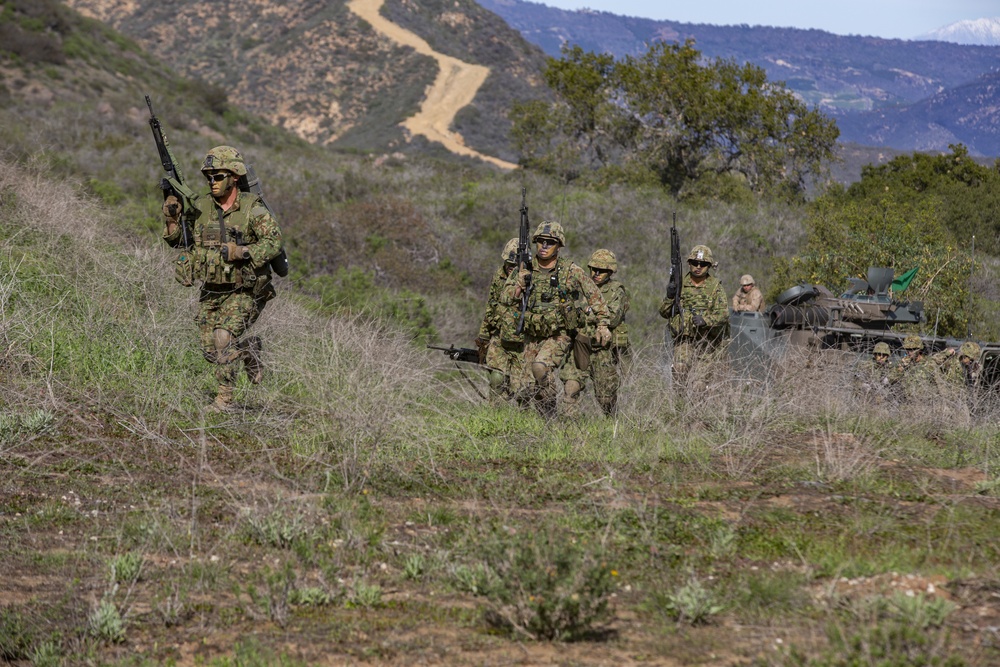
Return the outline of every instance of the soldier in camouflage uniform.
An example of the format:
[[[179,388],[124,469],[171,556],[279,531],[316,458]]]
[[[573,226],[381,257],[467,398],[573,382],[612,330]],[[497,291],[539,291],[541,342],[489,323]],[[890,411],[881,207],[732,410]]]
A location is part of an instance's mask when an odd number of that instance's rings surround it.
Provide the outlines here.
[[[512,238],[506,243],[501,256],[503,263],[496,271],[490,283],[487,307],[475,342],[480,351],[480,359],[489,369],[490,395],[493,402],[512,398],[523,386],[524,364],[524,336],[516,332],[520,309],[500,303],[501,292],[508,277],[516,266],[517,238]]]
[[[865,397],[881,403],[888,395],[893,383],[890,378],[892,367],[890,360],[891,354],[891,349],[887,342],[879,342],[874,346],[871,359],[859,364],[855,376],[858,391]]]
[[[559,256],[559,249],[565,245],[564,231],[560,223],[543,221],[536,229],[531,239],[536,245],[535,261],[531,275],[531,288],[525,316],[525,343],[524,364],[530,375],[525,377],[529,384],[526,390],[542,415],[547,418],[555,417],[558,392],[556,372],[563,364],[577,330],[584,326],[584,317],[577,304],[583,302],[595,318],[594,339],[598,346],[606,346],[611,338],[608,311],[600,292],[581,267]],[[523,268],[509,276],[501,293],[501,303],[508,306],[520,308],[520,298],[525,289],[528,271]]]
[[[575,414],[579,397],[585,387],[587,375],[592,379],[596,398],[604,413],[609,416],[615,413],[620,383],[619,364],[622,358],[628,351],[628,331],[624,319],[629,307],[629,297],[624,285],[613,278],[618,266],[614,253],[606,249],[599,249],[593,253],[588,264],[592,280],[599,289],[608,309],[611,340],[606,346],[597,346],[593,340],[598,319],[586,307],[582,308],[585,324],[577,333],[573,346],[573,351],[559,374],[564,383],[563,405],[568,416]]]
[[[695,363],[710,357],[723,347],[728,334],[728,320],[729,314],[726,293],[719,280],[710,274],[710,269],[716,266],[711,250],[706,245],[695,245],[688,257],[689,271],[682,279],[681,300],[682,313],[671,316],[674,294],[668,294],[658,310],[662,317],[669,318],[669,327],[673,342],[673,360],[672,369],[675,380],[682,383]]]
[[[755,285],[754,279],[750,274],[746,274],[740,277],[740,289],[732,298],[732,310],[735,312],[763,312],[765,306],[762,293]]]
[[[973,389],[977,386],[980,371],[979,358],[981,354],[981,347],[973,341],[965,341],[957,350],[950,348],[934,355],[933,359],[938,363],[940,375],[946,386],[965,388]]]
[[[894,384],[899,383],[905,398],[910,400],[925,398],[924,394],[933,391],[935,368],[926,360],[924,344],[921,338],[915,334],[910,334],[903,340],[903,347],[908,354],[895,365],[890,372],[890,382]]]
[[[282,243],[280,230],[272,215],[257,195],[239,190],[237,181],[248,173],[242,155],[231,146],[217,146],[207,153],[201,170],[208,181],[212,197],[198,199],[199,210],[192,229],[194,245],[179,261],[178,280],[189,286],[195,279],[202,282],[196,319],[205,358],[214,365],[219,388],[211,408],[220,411],[230,408],[233,398],[233,388],[241,361],[251,382],[258,383],[262,380],[260,360],[261,343],[258,337],[243,338],[248,328],[256,321],[265,305],[275,295],[269,263],[280,253]],[[163,206],[166,222],[163,237],[169,245],[177,247],[183,244],[182,233],[179,223],[180,202],[172,196],[166,199]]]

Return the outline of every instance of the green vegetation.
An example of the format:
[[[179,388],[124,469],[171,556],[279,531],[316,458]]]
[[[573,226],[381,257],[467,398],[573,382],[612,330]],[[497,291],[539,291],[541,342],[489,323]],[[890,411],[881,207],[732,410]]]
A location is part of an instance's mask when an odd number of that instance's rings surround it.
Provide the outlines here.
[[[566,664],[617,663],[626,652],[650,661],[855,665],[877,655],[887,664],[996,663],[982,615],[996,588],[1000,524],[995,497],[1000,445],[997,405],[905,405],[891,411],[859,401],[850,391],[851,363],[835,353],[764,382],[707,367],[704,391],[674,389],[664,380],[661,321],[654,311],[664,284],[664,211],[677,210],[684,244],[711,241],[727,286],[748,269],[771,281],[770,260],[806,248],[810,208],[755,198],[739,203],[677,202],[660,187],[585,187],[536,173],[501,174],[468,164],[339,154],[300,142],[232,108],[227,122],[188,84],[163,77],[136,59],[136,81],[119,82],[96,60],[42,79],[37,64],[9,61],[11,102],[0,110],[0,459],[0,517],[6,599],[0,611],[0,657],[34,664],[315,664],[319,662],[498,662],[517,652],[538,663],[557,652]],[[616,420],[599,418],[590,398],[580,421],[547,423],[530,411],[485,406],[452,363],[423,349],[426,333],[460,344],[476,331],[485,287],[504,241],[514,235],[521,182],[528,186],[531,219],[566,219],[571,252],[579,258],[600,245],[615,248],[634,299],[629,323],[636,340]],[[172,282],[171,255],[159,240],[160,175],[141,97],[150,90],[186,176],[196,176],[199,158],[220,133],[252,157],[287,234],[294,270],[256,326],[265,343],[266,382],[237,387],[238,414],[207,414],[213,380],[190,322],[193,292]],[[61,100],[45,107],[22,93],[28,79],[46,81]],[[917,214],[936,239],[951,232]],[[466,368],[471,383],[483,390],[484,378]],[[839,222],[831,203],[815,208]]]
[[[685,193],[708,176],[713,188],[731,178],[754,193],[801,195],[808,177],[820,175],[823,163],[832,159],[838,131],[834,122],[816,110],[810,110],[781,85],[768,82],[763,68],[722,59],[706,62],[690,40],[682,45],[654,41],[644,55],[616,61],[611,55],[589,53],[577,46],[564,48],[561,60],[549,59],[544,77],[557,96],[556,103],[535,102],[515,107],[513,135],[525,165],[573,179],[597,167],[596,180],[664,184],[672,193]]]

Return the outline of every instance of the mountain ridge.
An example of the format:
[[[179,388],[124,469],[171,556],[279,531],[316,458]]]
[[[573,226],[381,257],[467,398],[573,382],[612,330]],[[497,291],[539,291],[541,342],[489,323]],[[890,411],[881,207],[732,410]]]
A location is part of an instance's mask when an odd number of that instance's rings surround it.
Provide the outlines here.
[[[964,20],[953,23],[920,35],[914,38],[920,40],[936,40],[968,45],[1000,45],[1000,17],[983,18]]]

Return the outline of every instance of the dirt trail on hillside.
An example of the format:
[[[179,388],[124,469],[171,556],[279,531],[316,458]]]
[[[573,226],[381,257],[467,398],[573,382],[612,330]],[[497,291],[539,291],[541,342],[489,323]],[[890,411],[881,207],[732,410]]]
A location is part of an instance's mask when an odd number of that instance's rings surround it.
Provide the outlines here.
[[[454,118],[458,111],[471,103],[490,71],[487,67],[470,64],[449,56],[434,51],[425,40],[382,17],[379,12],[385,0],[350,0],[347,5],[349,9],[367,22],[378,32],[399,44],[413,48],[419,53],[434,58],[439,65],[439,73],[427,92],[419,112],[405,120],[402,124],[411,134],[420,135],[444,145],[450,152],[480,159],[505,169],[516,169],[517,165],[476,151],[466,146],[462,137],[449,129]]]

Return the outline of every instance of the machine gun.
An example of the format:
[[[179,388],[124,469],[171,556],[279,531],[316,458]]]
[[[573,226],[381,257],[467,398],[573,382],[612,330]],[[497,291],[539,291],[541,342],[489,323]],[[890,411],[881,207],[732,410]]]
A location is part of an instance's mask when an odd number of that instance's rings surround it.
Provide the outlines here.
[[[670,318],[682,314],[681,297],[683,274],[682,258],[680,248],[679,235],[676,228],[676,213],[674,213],[670,233],[671,244],[670,257],[670,266],[666,296],[668,300],[672,300],[670,311]]]
[[[533,262],[530,247],[530,234],[528,212],[526,201],[526,188],[522,186],[522,199],[520,211],[519,233],[516,260],[518,271],[523,268],[528,271],[524,279],[524,286],[521,296],[521,303],[518,323],[516,329],[516,334],[523,334],[525,319],[532,290],[531,273],[533,269]]]
[[[190,225],[198,215],[198,211],[194,203],[198,196],[185,184],[180,170],[173,156],[159,120],[154,113],[150,97],[147,93],[145,100],[150,113],[149,122],[162,166],[167,175],[161,180],[160,185],[165,200],[173,194],[181,203],[181,210],[176,213],[181,225],[182,235],[175,247],[190,248],[193,244]]]
[[[432,345],[427,345],[427,349],[442,350],[448,358],[457,362],[459,361],[480,364],[479,350],[474,348],[457,348],[453,345],[447,347]]]

